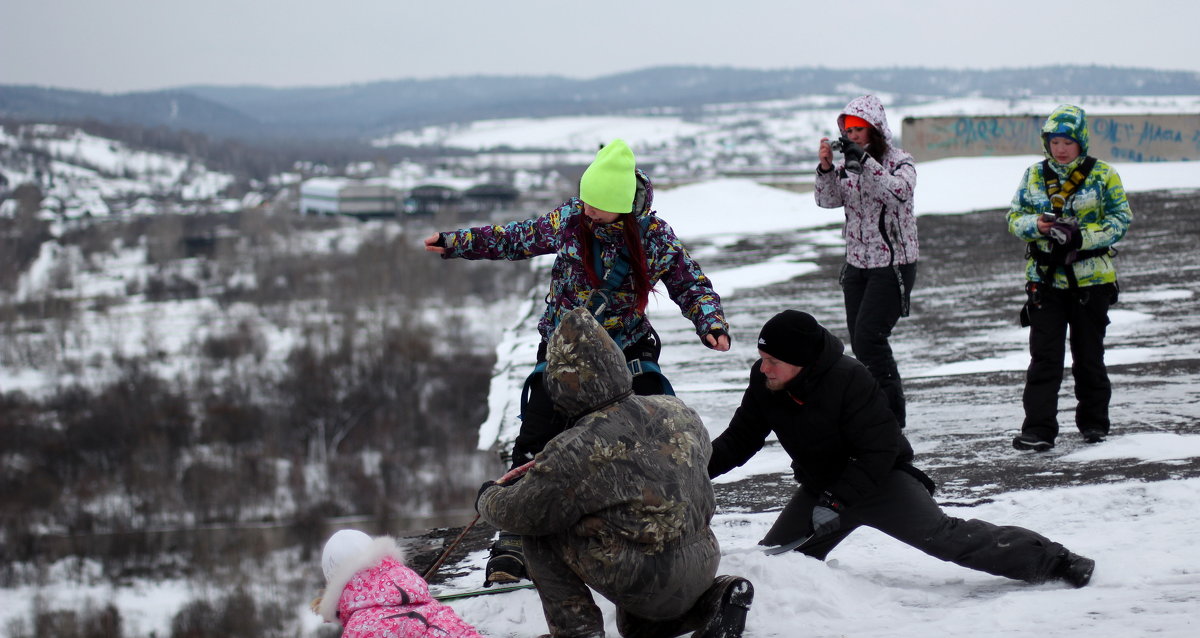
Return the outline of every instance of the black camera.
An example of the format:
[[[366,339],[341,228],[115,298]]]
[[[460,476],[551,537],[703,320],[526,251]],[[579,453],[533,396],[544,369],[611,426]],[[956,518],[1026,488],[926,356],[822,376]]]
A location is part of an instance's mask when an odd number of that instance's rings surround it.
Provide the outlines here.
[[[858,157],[845,156],[845,170],[850,173],[860,174],[863,170],[861,161]],[[854,145],[848,138],[843,136],[829,142],[832,149],[845,154],[846,150]]]
[[[1052,223],[1057,221],[1058,217],[1054,212],[1043,212],[1041,215],[1041,221],[1045,222]]]

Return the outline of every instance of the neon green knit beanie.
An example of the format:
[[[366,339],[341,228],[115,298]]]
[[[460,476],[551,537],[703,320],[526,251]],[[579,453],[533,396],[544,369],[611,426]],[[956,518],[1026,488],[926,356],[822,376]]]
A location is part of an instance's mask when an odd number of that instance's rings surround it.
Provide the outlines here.
[[[631,213],[636,190],[635,159],[633,152],[622,139],[616,138],[598,151],[595,159],[584,173],[580,181],[580,199],[595,208],[612,213]]]

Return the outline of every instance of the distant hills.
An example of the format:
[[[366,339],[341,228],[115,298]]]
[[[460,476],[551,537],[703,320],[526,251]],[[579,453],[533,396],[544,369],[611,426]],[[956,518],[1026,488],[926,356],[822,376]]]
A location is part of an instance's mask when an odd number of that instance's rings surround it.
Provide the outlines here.
[[[190,86],[161,91],[113,94],[16,85],[0,85],[0,118],[25,121],[86,121],[187,130],[216,137],[249,140],[361,140],[426,125],[509,117],[539,117],[580,114],[605,114],[668,108],[684,113],[711,104],[795,98],[805,95],[843,97],[868,91],[889,94],[897,105],[923,98],[974,96],[1012,98],[1034,95],[1200,95],[1200,72],[1086,66],[1051,66],[1025,69],[961,70],[915,68],[753,70],[729,68],[682,66],[659,67],[583,80],[555,76],[521,77],[488,76],[386,81],[332,87],[274,88],[235,86]]]

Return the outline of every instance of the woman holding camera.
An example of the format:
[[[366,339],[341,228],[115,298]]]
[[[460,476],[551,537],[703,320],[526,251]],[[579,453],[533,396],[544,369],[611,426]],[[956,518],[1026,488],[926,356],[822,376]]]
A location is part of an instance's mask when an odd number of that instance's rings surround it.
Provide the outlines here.
[[[874,95],[865,95],[852,100],[838,117],[840,137],[835,143],[825,138],[820,141],[815,189],[816,204],[824,208],[844,207],[846,222],[842,233],[846,243],[846,261],[840,274],[851,346],[856,358],[866,365],[888,398],[890,408],[902,428],[905,424],[905,403],[901,380],[888,339],[899,318],[908,315],[911,290],[915,282],[919,252],[916,220],[913,211],[913,195],[917,173],[910,154],[891,145],[892,136],[881,101]],[[835,165],[833,155],[835,145],[844,159]]]

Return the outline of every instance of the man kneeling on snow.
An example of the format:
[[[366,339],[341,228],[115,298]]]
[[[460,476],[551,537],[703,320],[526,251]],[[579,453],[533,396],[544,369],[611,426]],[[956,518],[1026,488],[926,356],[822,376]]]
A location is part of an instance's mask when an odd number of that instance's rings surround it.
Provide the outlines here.
[[[780,552],[792,549],[821,560],[859,525],[869,526],[935,557],[980,571],[1034,583],[1060,578],[1079,588],[1089,583],[1095,562],[1070,552],[1061,545],[1027,529],[948,517],[932,499],[933,481],[911,465],[914,453],[888,406],[887,398],[864,365],[845,354],[843,344],[808,314],[790,309],[774,316],[762,328],[758,341],[760,360],[753,365],[747,390],[727,429],[715,439],[708,472],[713,478],[747,462],[763,445],[771,431],[792,460],[793,473],[800,486],[760,544]]]
[[[623,637],[667,638],[695,631],[695,636],[739,638],[754,589],[747,580],[730,576],[715,577],[721,551],[709,525],[715,509],[715,497],[705,468],[712,446],[699,416],[675,397],[633,395],[631,374],[619,347],[585,309],[577,309],[564,316],[548,343],[545,385],[558,410],[569,418],[571,426],[546,444],[526,473],[514,480],[484,483],[475,506],[487,523],[522,535],[528,572],[537,588],[552,637],[583,637],[604,636],[603,618],[592,598],[589,587],[617,605],[617,629]]]

